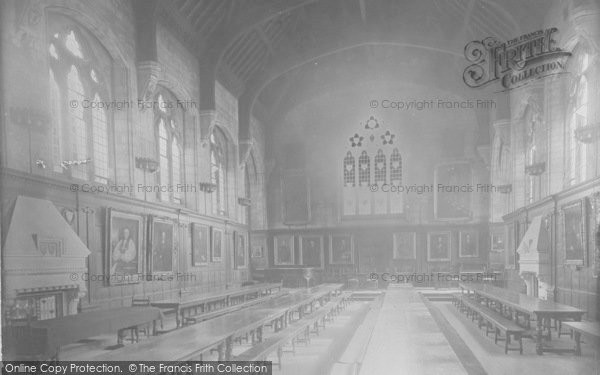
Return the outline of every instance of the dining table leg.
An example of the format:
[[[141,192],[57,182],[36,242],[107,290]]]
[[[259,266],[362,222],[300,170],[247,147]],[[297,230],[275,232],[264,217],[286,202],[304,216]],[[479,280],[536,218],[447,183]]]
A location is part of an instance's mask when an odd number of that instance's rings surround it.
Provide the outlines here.
[[[233,339],[230,335],[225,341],[225,361],[230,361],[232,357],[232,349],[233,343]]]
[[[538,315],[536,318],[536,352],[539,356],[543,354],[543,348],[542,344],[543,336],[543,322],[544,318],[543,317]]]
[[[261,326],[257,328],[256,332],[257,340],[258,342],[262,342],[263,336],[263,326]]]
[[[183,315],[180,319],[180,313],[181,315],[184,313],[182,312],[178,307],[175,315],[176,321],[176,326],[177,328],[181,327],[181,321],[183,317]]]

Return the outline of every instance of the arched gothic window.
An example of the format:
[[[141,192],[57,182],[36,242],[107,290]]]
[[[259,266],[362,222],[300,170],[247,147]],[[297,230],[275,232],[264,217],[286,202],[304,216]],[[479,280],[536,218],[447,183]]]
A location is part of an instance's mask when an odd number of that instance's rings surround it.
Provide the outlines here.
[[[349,150],[344,159],[343,165],[344,171],[344,186],[355,186],[356,182],[355,177],[355,158]]]
[[[215,127],[212,132],[210,138],[210,142],[211,148],[210,152],[211,166],[211,182],[215,185],[215,189],[212,194],[213,206],[213,213],[221,215],[227,215],[227,184],[228,162],[228,147],[225,135],[221,130]]]
[[[398,148],[394,148],[392,154],[390,158],[390,178],[391,182],[395,185],[400,185],[402,182],[402,158],[399,152]]]
[[[53,123],[51,136],[54,172],[63,173],[75,178],[89,180],[100,183],[108,183],[112,173],[110,153],[110,126],[111,118],[101,103],[111,101],[112,60],[107,51],[91,33],[67,17],[51,13],[48,18],[48,45],[50,110]],[[86,161],[82,163],[71,163]]]
[[[384,156],[383,150],[379,149],[375,157],[374,162],[375,173],[374,174],[374,179],[376,184],[380,183],[385,184],[386,182],[386,169],[387,164],[385,154]]]
[[[244,185],[243,197],[247,198],[250,202],[249,206],[244,207],[242,221],[246,224],[251,224],[252,206],[257,203],[252,201],[252,188],[257,185],[258,181],[257,179],[256,168],[254,157],[251,154],[250,157],[246,163],[244,169]]]
[[[542,122],[540,116],[540,111],[535,103],[527,106],[525,110],[523,118],[526,131],[525,166],[531,166],[544,161],[545,155],[543,155],[542,147],[543,131],[544,131]],[[541,183],[539,175],[526,175],[526,181],[527,183],[525,192],[526,196],[526,203],[532,203],[541,198]]]
[[[359,185],[369,185],[370,183],[370,157],[368,156],[366,151],[362,151],[361,155],[359,157]]]
[[[174,96],[168,91],[164,89],[158,89],[155,98],[154,115],[155,119],[157,139],[157,150],[159,162],[159,170],[158,177],[161,188],[157,195],[161,201],[170,202],[181,203],[183,199],[182,162],[182,150],[180,141],[182,137],[183,114],[181,109],[176,106],[177,101]]]
[[[588,125],[588,106],[589,92],[587,75],[590,67],[590,55],[586,48],[578,46],[572,60],[576,65],[572,71],[575,73],[571,86],[569,94],[569,112],[567,122],[567,131],[568,167],[568,179],[570,185],[582,182],[587,179],[587,160],[588,146],[584,143],[578,141],[576,135],[577,130]]]

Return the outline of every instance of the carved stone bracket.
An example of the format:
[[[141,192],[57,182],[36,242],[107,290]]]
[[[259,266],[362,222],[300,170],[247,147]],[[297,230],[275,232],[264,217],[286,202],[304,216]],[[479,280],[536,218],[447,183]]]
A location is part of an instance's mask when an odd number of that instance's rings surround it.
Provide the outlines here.
[[[140,99],[145,101],[150,100],[153,98],[158,82],[164,74],[164,69],[162,65],[155,61],[146,61],[138,63],[137,69],[138,95]]]
[[[600,137],[600,123],[596,124],[593,124],[578,128],[575,132],[575,136],[579,142],[586,144],[590,144],[596,142]]]
[[[545,172],[546,167],[546,163],[544,162],[540,162],[538,163],[532,164],[525,167],[525,171],[528,175],[533,176],[538,176]]]

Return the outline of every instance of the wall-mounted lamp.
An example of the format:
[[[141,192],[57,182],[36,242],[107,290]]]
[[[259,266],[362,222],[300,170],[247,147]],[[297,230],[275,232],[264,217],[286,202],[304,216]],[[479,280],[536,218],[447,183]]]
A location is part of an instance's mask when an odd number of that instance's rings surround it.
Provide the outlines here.
[[[251,199],[246,197],[238,197],[238,204],[242,205],[247,207],[251,205]]]
[[[145,157],[137,157],[135,158],[136,168],[144,170],[146,172],[154,173],[158,171],[159,169],[159,165],[158,161]]]
[[[66,170],[74,166],[76,166],[90,163],[93,160],[90,158],[86,158],[88,159],[80,160],[65,160],[61,162],[61,167]]]
[[[215,191],[217,187],[217,185],[213,183],[209,182],[200,182],[198,185],[201,191],[205,192],[206,193],[211,193]]]
[[[545,172],[546,164],[545,162],[539,162],[527,166],[525,167],[525,171],[528,175],[533,176],[538,176]]]
[[[600,123],[596,124],[592,124],[579,128],[575,130],[575,136],[580,143],[590,144],[596,141],[600,138]]]

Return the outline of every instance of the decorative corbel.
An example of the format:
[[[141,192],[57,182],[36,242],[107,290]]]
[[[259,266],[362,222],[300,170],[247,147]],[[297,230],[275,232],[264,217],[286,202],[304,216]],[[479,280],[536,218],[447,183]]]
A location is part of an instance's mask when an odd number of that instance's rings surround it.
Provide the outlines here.
[[[139,63],[137,67],[138,94],[138,98],[143,101],[148,101],[152,99],[156,91],[156,87],[164,72],[164,70],[161,64],[155,61],[145,61]]]

